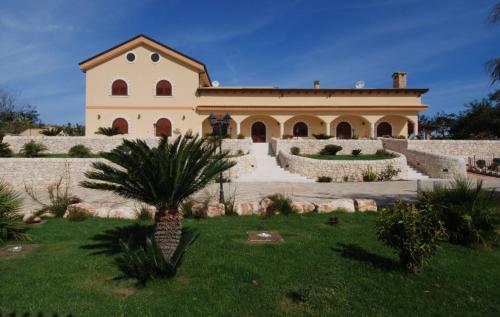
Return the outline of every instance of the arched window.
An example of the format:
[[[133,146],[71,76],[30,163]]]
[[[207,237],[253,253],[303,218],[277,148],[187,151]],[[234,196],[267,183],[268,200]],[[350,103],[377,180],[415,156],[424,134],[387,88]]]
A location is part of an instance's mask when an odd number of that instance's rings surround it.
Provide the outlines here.
[[[171,136],[172,134],[172,126],[170,120],[169,120],[165,118],[161,118],[156,122],[155,129],[156,133],[155,131],[156,136],[160,136],[164,135],[167,136]]]
[[[128,89],[127,84],[124,80],[118,79],[119,80],[115,80],[112,84],[112,95],[115,96],[127,96],[128,94]]]
[[[352,131],[350,123],[343,121],[338,124],[336,128],[336,137],[339,139],[350,139],[352,136]]]
[[[112,126],[113,128],[117,128],[120,134],[128,134],[128,122],[123,118],[118,118],[113,121]]]
[[[387,122],[382,122],[378,124],[377,129],[377,137],[391,137],[392,135],[392,126]]]
[[[296,137],[307,137],[308,135],[308,126],[303,122],[297,122],[293,127],[293,136]]]
[[[156,95],[159,96],[172,96],[172,86],[170,82],[166,80],[161,80],[157,83],[156,88]]]

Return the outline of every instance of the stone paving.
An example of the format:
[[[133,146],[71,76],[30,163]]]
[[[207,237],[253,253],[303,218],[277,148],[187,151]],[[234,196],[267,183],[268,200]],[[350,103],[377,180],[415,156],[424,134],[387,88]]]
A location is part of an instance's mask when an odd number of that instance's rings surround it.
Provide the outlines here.
[[[326,202],[335,198],[368,198],[376,200],[379,205],[386,205],[397,199],[415,199],[417,191],[417,181],[389,181],[391,182],[355,183],[264,183],[224,183],[226,197],[231,195],[235,196],[237,202],[253,202],[274,193],[282,193],[291,197],[293,201]],[[91,190],[78,187],[73,187],[71,193],[81,198],[85,202],[92,204],[97,207],[126,208],[134,208],[140,204],[118,197],[108,192]],[[211,196],[215,202],[218,198],[218,184],[211,184],[196,196]],[[489,178],[484,180],[485,187],[500,190],[500,178]],[[39,206],[23,193],[25,198],[23,211],[29,213]],[[421,180],[421,188],[432,188],[434,182],[447,182],[446,180]],[[39,196],[43,199],[47,198],[46,192],[38,191]]]

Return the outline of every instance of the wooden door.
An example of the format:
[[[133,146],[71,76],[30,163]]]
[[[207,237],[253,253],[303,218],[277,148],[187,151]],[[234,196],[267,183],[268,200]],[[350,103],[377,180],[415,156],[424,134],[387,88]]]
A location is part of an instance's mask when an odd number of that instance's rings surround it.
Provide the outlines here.
[[[259,143],[263,143],[266,142],[266,126],[261,122],[256,122],[252,125],[251,130],[251,134],[253,142]]]

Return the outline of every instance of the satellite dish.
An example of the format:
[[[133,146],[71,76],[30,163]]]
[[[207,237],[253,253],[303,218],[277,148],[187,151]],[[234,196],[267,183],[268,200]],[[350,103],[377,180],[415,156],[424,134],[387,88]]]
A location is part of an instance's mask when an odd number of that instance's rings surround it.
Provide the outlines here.
[[[220,85],[221,84],[217,81],[213,81],[212,84],[213,87],[219,87]]]
[[[355,88],[357,89],[361,89],[365,87],[365,82],[363,81],[357,81],[355,84]]]

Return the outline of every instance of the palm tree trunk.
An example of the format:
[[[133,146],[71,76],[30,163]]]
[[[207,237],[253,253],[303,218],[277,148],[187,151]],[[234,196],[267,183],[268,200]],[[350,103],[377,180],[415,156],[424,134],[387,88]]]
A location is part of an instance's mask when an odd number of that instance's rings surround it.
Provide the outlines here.
[[[176,211],[171,212],[164,210],[162,211],[158,211],[155,215],[154,238],[156,244],[162,252],[165,257],[170,260],[179,246],[182,232],[181,227],[181,218],[180,214]]]

